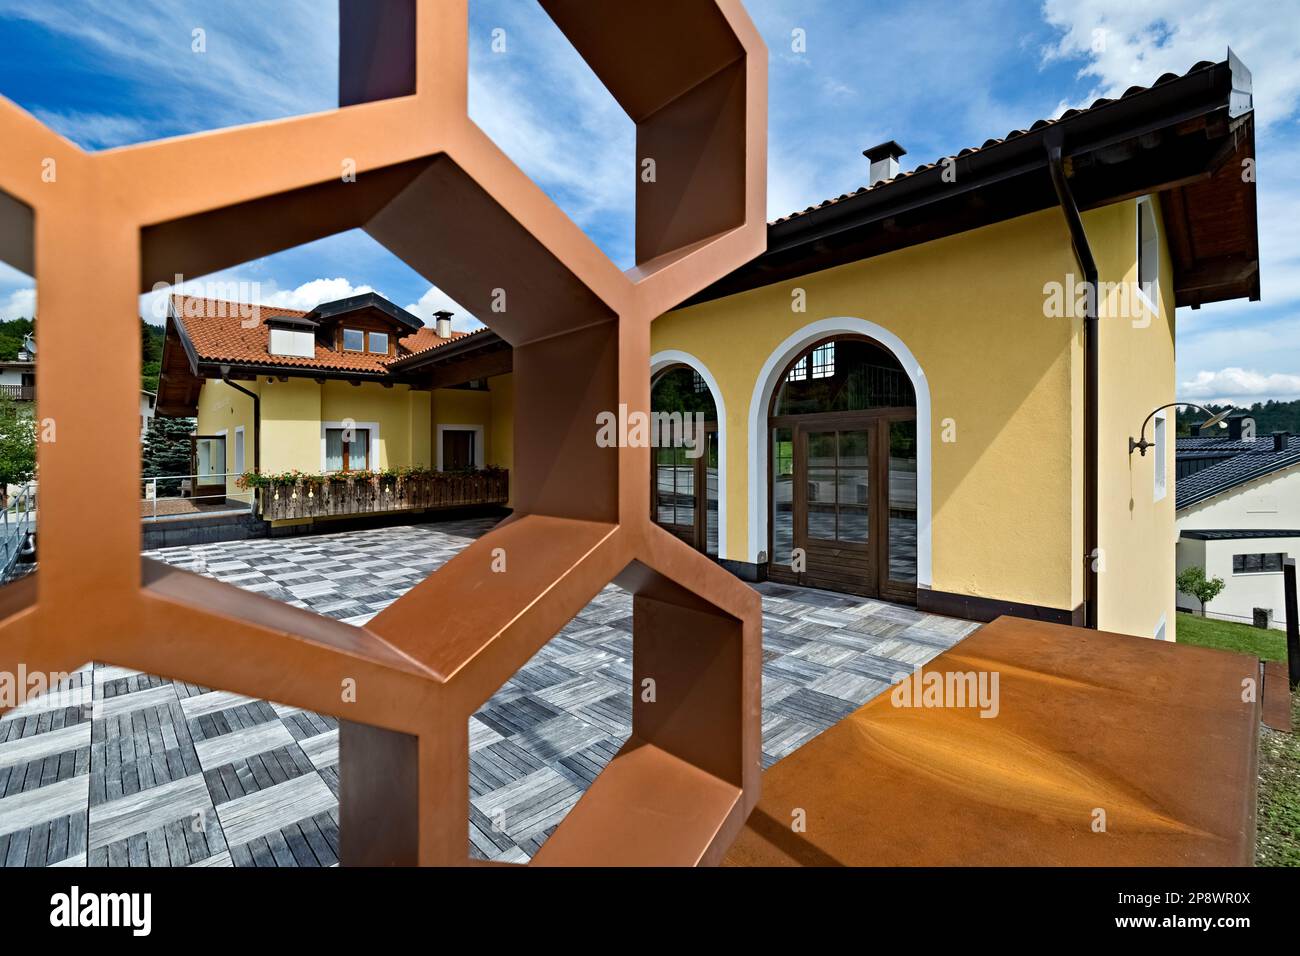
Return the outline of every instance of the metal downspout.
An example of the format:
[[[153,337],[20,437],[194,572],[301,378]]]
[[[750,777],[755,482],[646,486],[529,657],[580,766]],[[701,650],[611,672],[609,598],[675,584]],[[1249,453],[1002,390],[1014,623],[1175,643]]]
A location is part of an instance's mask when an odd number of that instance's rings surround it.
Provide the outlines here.
[[[1085,410],[1084,567],[1084,627],[1098,628],[1097,561],[1099,544],[1098,515],[1099,379],[1099,327],[1097,292],[1098,272],[1082,221],[1065,173],[1063,161],[1063,137],[1058,130],[1045,139],[1051,178],[1069,229],[1074,253],[1088,287],[1084,342],[1086,371],[1084,392]]]
[[[253,401],[253,444],[254,472],[260,473],[260,395],[230,380],[228,376],[228,371],[223,369],[222,380],[228,386],[250,397]],[[256,493],[254,504],[256,508]]]

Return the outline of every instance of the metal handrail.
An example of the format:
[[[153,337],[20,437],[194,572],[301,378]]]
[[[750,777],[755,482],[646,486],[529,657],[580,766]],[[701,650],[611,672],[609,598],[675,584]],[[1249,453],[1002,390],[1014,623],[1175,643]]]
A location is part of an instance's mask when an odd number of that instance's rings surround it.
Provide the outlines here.
[[[35,484],[31,482],[24,484],[0,512],[0,534],[3,538],[3,573],[0,577],[6,576],[22,551],[32,524],[32,519],[35,512]],[[15,516],[12,523],[10,519],[11,512]]]
[[[238,501],[246,500],[251,510],[255,500],[254,489],[232,492],[226,491],[221,494],[158,496],[158,482],[182,482],[187,480],[202,479],[208,484],[223,482],[229,485],[229,480],[241,477],[243,473],[219,473],[217,474],[196,474],[164,475],[141,479],[144,484],[142,500],[152,501],[152,518],[158,518],[158,500],[185,500],[198,501],[206,499],[234,499]],[[191,488],[198,484],[194,481]]]

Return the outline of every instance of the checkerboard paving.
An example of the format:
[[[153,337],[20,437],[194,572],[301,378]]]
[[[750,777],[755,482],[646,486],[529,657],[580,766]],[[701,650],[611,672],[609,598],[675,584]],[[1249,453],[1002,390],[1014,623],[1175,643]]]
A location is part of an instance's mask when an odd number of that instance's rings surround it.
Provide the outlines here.
[[[330,866],[338,863],[338,725],[335,719],[275,703],[96,663],[69,675],[61,686],[0,718],[0,862],[7,866]],[[470,721],[470,853],[479,858],[524,863],[537,850],[631,733],[631,596],[610,585],[497,692]],[[929,660],[967,635],[976,625],[878,601],[763,583],[763,764],[768,767],[888,687],[896,675]],[[297,538],[233,542],[148,552],[149,556],[354,624],[362,624],[490,528],[494,520],[479,519]]]

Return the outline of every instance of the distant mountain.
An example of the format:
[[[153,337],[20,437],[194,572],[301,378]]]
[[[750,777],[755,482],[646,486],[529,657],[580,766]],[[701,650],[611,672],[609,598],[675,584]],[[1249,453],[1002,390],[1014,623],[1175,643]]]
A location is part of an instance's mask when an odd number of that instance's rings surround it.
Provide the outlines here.
[[[1262,403],[1256,403],[1248,408],[1238,408],[1233,410],[1245,412],[1255,419],[1256,436],[1263,437],[1274,431],[1287,431],[1293,434],[1300,434],[1300,399],[1287,402],[1270,401]],[[1197,409],[1183,408],[1178,410],[1177,423],[1177,435],[1188,435],[1192,425],[1206,420],[1205,414]],[[1223,410],[1226,406],[1210,404],[1205,406],[1216,412]]]

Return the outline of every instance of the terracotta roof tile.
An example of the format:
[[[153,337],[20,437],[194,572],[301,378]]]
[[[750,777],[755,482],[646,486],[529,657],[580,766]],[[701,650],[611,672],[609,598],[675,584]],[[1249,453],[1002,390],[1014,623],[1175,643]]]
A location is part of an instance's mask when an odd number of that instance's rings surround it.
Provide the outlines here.
[[[174,294],[171,299],[173,312],[202,361],[223,362],[387,374],[390,363],[453,341],[471,333],[453,332],[450,338],[439,337],[434,329],[426,326],[397,340],[397,355],[391,358],[358,352],[337,352],[316,344],[314,358],[270,355],[267,320],[279,316],[303,317],[309,313],[286,308],[253,305]]]

